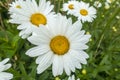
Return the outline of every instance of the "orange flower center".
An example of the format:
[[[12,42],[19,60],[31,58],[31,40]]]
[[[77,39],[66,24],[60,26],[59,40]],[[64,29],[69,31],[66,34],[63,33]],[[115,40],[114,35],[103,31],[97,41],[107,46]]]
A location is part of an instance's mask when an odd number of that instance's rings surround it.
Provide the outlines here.
[[[67,51],[68,53],[69,47],[69,43],[68,39],[64,36],[57,35],[59,36],[56,36],[52,39],[50,43],[50,47],[53,52],[58,55],[64,55]]]
[[[16,9],[17,8],[21,9],[21,6],[20,5],[16,5]]]
[[[73,4],[69,4],[68,8],[70,9],[74,9],[74,5]]]
[[[88,15],[88,11],[85,9],[81,9],[80,12],[81,15],[86,16]]]
[[[47,23],[47,19],[46,18],[43,14],[39,13],[35,13],[34,15],[33,13],[30,19],[31,23],[37,26],[39,26],[41,24],[45,25]]]

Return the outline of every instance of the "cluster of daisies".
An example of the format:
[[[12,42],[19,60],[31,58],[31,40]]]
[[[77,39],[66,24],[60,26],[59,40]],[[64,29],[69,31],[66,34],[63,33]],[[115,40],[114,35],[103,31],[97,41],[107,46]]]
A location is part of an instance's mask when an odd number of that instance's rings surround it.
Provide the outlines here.
[[[83,23],[87,21],[87,22],[91,22],[95,19],[93,18],[96,18],[96,9],[92,6],[89,5],[89,3],[84,3],[86,2],[80,1],[81,2],[74,0],[70,0],[72,1],[68,1],[68,3],[63,4],[63,11],[67,11],[67,15],[68,14],[72,15],[78,18],[78,20],[79,20]]]
[[[64,3],[63,6],[63,11],[64,11],[68,14],[73,15],[79,19],[77,21],[73,23],[71,18],[67,18],[66,16],[59,13],[56,14],[53,10],[54,6],[50,3],[50,1],[43,0],[39,0],[38,4],[35,0],[16,0],[10,4],[9,12],[10,16],[10,23],[17,24],[19,24],[18,25],[17,29],[20,30],[19,36],[24,39],[26,39],[32,44],[36,46],[34,47],[29,49],[25,54],[31,57],[36,57],[36,64],[38,64],[37,69],[37,74],[41,74],[43,72],[48,68],[51,66],[52,68],[52,72],[54,77],[61,75],[62,75],[64,71],[66,74],[67,75],[71,77],[67,78],[70,80],[74,80],[75,79],[74,76],[71,76],[69,75],[72,75],[71,72],[75,72],[76,68],[78,69],[82,69],[81,64],[87,64],[87,60],[85,59],[89,58],[89,55],[83,50],[85,50],[89,47],[86,44],[89,40],[91,36],[92,35],[86,34],[85,35],[85,31],[80,29],[82,29],[82,23],[87,22],[85,21],[92,22],[96,16],[96,9],[93,7],[88,4],[90,3],[86,3],[82,1],[79,2],[75,0],[68,1],[68,3]],[[4,65],[8,60],[8,59],[2,62],[1,61],[0,67],[1,71],[8,69],[11,65],[10,64],[6,65]],[[1,74],[7,74],[3,72],[1,72],[0,75],[0,80],[3,80],[10,79],[14,76],[8,73],[5,77],[2,77],[6,79],[1,79]],[[4,67],[3,69],[1,68]],[[7,75],[7,79],[6,77]]]

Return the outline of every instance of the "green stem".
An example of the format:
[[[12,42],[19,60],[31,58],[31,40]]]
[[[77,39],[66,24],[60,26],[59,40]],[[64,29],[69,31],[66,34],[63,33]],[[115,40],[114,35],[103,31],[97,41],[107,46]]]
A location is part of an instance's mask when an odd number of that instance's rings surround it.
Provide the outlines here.
[[[56,13],[56,0],[54,0],[53,5],[54,3],[54,10]]]
[[[110,24],[118,13],[119,13],[119,8],[116,9],[116,10],[109,20],[106,25],[105,25],[100,38],[98,42],[98,44],[97,48],[95,52],[95,57],[96,57],[98,50],[101,44],[104,37],[104,34],[108,29],[110,25]]]
[[[20,61],[19,66],[19,67],[21,71],[24,76],[27,76],[27,74],[22,61],[21,63]]]
[[[61,4],[60,0],[58,0],[58,4],[57,13],[59,13],[60,7],[60,2]]]

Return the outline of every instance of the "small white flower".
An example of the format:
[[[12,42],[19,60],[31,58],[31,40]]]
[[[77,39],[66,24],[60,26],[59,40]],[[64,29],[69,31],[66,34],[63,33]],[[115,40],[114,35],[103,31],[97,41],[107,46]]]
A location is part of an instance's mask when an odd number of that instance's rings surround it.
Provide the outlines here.
[[[0,62],[0,80],[9,80],[13,78],[13,74],[7,72],[3,72],[6,70],[10,68],[11,66],[11,64],[6,64],[9,60],[9,58],[8,58],[4,59],[4,60]]]
[[[74,15],[79,18],[77,19],[80,20],[83,22],[88,21],[88,22],[92,22],[95,17],[96,19],[96,9],[94,7],[90,6],[89,7],[89,3],[84,3],[82,0],[78,5],[74,6],[76,7],[74,11],[75,11]]]
[[[111,3],[115,0],[106,0],[107,3]]]
[[[51,12],[53,8],[53,5],[50,4],[50,1],[46,2],[46,0],[40,0],[38,5],[37,2],[34,0],[25,0],[24,3],[21,4],[22,8],[18,10],[12,11],[15,12],[11,14],[11,19],[10,21],[11,23],[20,24],[17,29],[18,29],[22,31],[18,34],[23,38],[26,38],[30,36],[36,29],[42,25],[47,26],[47,25],[51,25],[52,23],[53,21],[54,23],[54,16],[55,18],[54,12]]]
[[[75,76],[73,75],[71,76],[69,76],[68,80],[81,80],[79,79],[81,78],[75,79]]]
[[[99,1],[95,1],[94,4],[94,6],[98,8],[102,6],[102,5]]]
[[[120,6],[120,2],[118,1],[116,1],[116,4],[119,8]]]
[[[105,3],[105,9],[109,9],[110,7],[110,6],[106,1]]]
[[[68,1],[68,3],[64,3],[63,6],[63,11],[67,11],[67,14],[69,14],[73,15],[74,13],[74,11],[75,7],[73,7],[79,3],[79,2],[75,0],[70,0],[72,1]]]
[[[69,18],[68,20],[65,16],[59,15],[56,18],[56,22],[55,20],[54,25],[51,25],[47,28],[43,26],[39,27],[39,30],[35,30],[37,31],[31,36],[27,39],[33,44],[37,46],[30,49],[26,52],[26,55],[29,55],[31,57],[37,57],[36,62],[38,65],[37,69],[37,73],[39,74],[46,70],[46,69],[52,65],[52,71],[54,76],[61,75],[62,75],[63,71],[65,71],[67,75],[70,75],[72,71],[74,73],[76,68],[81,69],[81,64],[87,64],[86,58],[87,59],[89,57],[88,54],[83,51],[89,47],[86,44],[91,36],[90,35],[86,35],[84,30],[81,30],[82,26],[81,22],[79,21],[78,21],[73,24],[72,25],[72,20]]]
[[[120,19],[120,15],[119,17],[117,14],[116,19]]]
[[[8,5],[10,5],[9,12],[11,14],[16,13],[14,12],[18,13],[16,12],[21,9],[23,6],[21,5],[26,3],[25,2],[24,0],[15,0],[15,2],[13,2],[10,4]]]

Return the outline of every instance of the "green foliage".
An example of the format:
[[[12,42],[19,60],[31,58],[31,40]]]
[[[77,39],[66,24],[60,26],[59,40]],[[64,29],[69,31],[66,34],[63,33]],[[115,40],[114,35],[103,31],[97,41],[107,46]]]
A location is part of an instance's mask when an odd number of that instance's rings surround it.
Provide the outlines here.
[[[114,2],[110,4],[110,8],[109,9],[105,9],[104,6],[105,0],[98,0],[102,3],[102,7],[101,8],[97,8],[97,18],[91,23],[86,22],[86,23],[83,24],[83,29],[84,29],[92,35],[92,37],[89,43],[88,42],[89,48],[89,49],[85,51],[89,54],[88,64],[81,67],[85,70],[86,70],[86,74],[82,73],[82,69],[80,70],[76,70],[75,76],[81,79],[82,80],[120,80],[120,19],[116,18],[117,16],[120,17],[120,2],[119,0],[115,0]],[[21,39],[19,36],[19,32],[17,29],[17,25],[11,24],[8,22],[9,18],[8,10],[9,8],[8,4],[12,1],[9,0],[1,0],[0,3],[0,58],[1,60],[7,57],[8,57],[11,59],[12,67],[7,71],[14,74],[14,76],[13,80],[53,80],[55,79],[52,74],[51,69],[51,67],[45,71],[41,74],[36,74],[36,69],[35,58],[31,58],[25,55],[25,53],[29,48],[33,46],[26,40]],[[63,15],[67,14],[61,10],[62,6],[63,3],[69,1],[67,0],[50,0],[53,5],[54,3],[55,7],[55,11],[58,12],[62,13]],[[58,76],[62,79],[68,80],[66,74],[62,74],[64,75]],[[83,1],[88,2],[92,5],[93,5],[94,1],[90,0],[85,0]],[[68,16],[68,17],[72,17],[72,19],[76,20],[76,18],[72,16]],[[116,31],[112,28],[115,27],[117,31]],[[115,3],[117,3],[118,1],[119,5]]]

